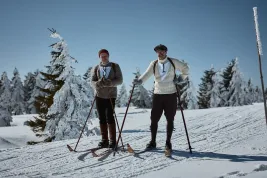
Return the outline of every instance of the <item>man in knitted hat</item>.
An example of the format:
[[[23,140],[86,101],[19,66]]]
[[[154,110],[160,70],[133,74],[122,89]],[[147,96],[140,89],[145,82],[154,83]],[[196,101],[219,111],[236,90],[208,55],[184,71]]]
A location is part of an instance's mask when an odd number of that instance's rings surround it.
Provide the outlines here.
[[[168,48],[164,45],[160,44],[153,49],[157,53],[158,59],[151,62],[149,66],[143,75],[141,75],[138,79],[134,79],[133,84],[137,84],[136,85],[144,83],[146,81],[154,74],[154,90],[152,107],[151,114],[151,141],[147,144],[146,148],[151,149],[156,148],[156,136],[158,127],[158,123],[162,115],[163,111],[165,116],[167,120],[167,131],[165,149],[171,152],[172,150],[171,138],[174,126],[173,121],[174,123],[174,118],[176,114],[177,106],[177,95],[176,84],[180,84],[176,76],[175,71],[178,70],[182,73],[181,76],[184,80],[188,75],[189,68],[187,64],[177,59],[168,57],[167,54]]]
[[[117,86],[123,83],[123,78],[121,70],[119,65],[115,63],[109,61],[109,52],[105,49],[101,49],[98,54],[100,59],[99,65],[95,66],[92,71],[91,80],[91,84],[95,90],[96,100],[96,106],[99,117],[100,127],[101,134],[102,138],[98,145],[99,148],[114,148],[116,144],[116,125],[113,114],[113,109],[115,106],[115,102],[117,95]]]

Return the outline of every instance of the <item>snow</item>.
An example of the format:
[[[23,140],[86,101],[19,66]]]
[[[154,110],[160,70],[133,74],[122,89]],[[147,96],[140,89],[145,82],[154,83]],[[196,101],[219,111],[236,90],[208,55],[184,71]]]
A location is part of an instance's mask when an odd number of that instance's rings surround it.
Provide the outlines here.
[[[12,116],[13,123],[12,121],[11,123],[11,127],[1,127],[0,132],[0,149],[7,148],[19,148],[23,146],[26,146],[26,143],[29,141],[40,141],[41,139],[35,136],[35,134],[31,131],[30,127],[24,125],[24,122],[28,120],[33,120],[36,115],[32,114],[33,115],[22,115]],[[1,149],[0,151],[1,153]],[[1,161],[0,163],[1,165]]]
[[[263,103],[257,103],[252,105],[232,107],[227,107],[184,111],[189,136],[193,150],[193,155],[188,154],[188,147],[180,111],[178,111],[175,120],[175,130],[172,137],[173,149],[174,149],[172,158],[165,158],[163,151],[166,134],[166,120],[164,116],[160,119],[157,137],[157,150],[134,156],[127,153],[118,152],[115,157],[111,155],[102,160],[92,157],[92,155],[84,151],[89,148],[95,147],[101,136],[82,137],[77,148],[79,152],[75,153],[68,150],[66,146],[68,144],[74,147],[77,141],[77,139],[59,141],[31,146],[25,146],[18,148],[4,148],[0,149],[0,177],[51,177],[55,178],[68,177],[75,177],[79,178],[88,177],[92,178],[99,177],[135,177],[146,178],[150,177],[183,178],[228,178],[232,177],[259,178],[266,178],[267,172],[267,135],[264,117]],[[150,109],[136,109],[130,106],[122,134],[124,144],[130,143],[132,147],[137,150],[142,150],[150,139],[150,133],[149,129],[150,121]],[[9,134],[18,138],[21,133],[16,129],[12,129],[14,133],[10,131],[4,138],[5,128],[0,128],[0,137],[6,139]],[[13,117],[13,128],[21,127],[22,122],[30,115],[25,115],[23,119],[21,116]],[[126,108],[116,108],[116,112],[118,120],[121,126]],[[98,127],[98,121],[95,117],[91,122]],[[13,141],[14,145],[19,142]]]

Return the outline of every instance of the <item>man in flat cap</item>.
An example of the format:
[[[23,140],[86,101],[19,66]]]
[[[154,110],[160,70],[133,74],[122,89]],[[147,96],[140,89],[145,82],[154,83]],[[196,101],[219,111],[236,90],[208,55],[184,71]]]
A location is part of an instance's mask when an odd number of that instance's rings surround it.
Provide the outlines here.
[[[151,62],[144,74],[139,77],[138,79],[134,79],[133,84],[137,85],[146,82],[154,73],[154,90],[152,107],[151,114],[151,126],[150,124],[151,132],[151,138],[150,142],[146,145],[146,149],[151,149],[156,148],[156,136],[158,127],[158,123],[162,115],[163,111],[165,116],[167,120],[167,131],[165,149],[165,153],[167,149],[170,153],[172,150],[171,138],[174,126],[174,118],[176,114],[177,106],[177,90],[175,85],[179,83],[179,82],[176,76],[176,70],[180,70],[182,79],[186,79],[188,75],[189,68],[187,64],[177,59],[168,57],[167,54],[168,48],[164,45],[160,44],[153,49],[157,53],[158,59]]]

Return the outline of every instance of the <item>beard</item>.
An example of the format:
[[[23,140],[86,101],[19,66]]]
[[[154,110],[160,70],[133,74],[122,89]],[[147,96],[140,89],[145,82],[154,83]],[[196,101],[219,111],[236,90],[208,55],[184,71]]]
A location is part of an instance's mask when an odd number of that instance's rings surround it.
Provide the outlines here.
[[[158,57],[161,61],[162,60],[166,58],[166,55],[158,55]]]

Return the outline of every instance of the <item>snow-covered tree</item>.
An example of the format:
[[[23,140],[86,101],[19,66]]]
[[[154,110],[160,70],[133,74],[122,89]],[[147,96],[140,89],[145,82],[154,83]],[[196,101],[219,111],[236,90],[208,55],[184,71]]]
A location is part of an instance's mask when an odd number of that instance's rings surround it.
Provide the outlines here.
[[[149,96],[152,98],[154,93],[155,87],[154,85],[153,85],[151,90],[147,91],[149,92]]]
[[[30,72],[29,71],[25,77],[24,84],[24,98],[26,103],[30,98],[32,92],[34,88],[35,82],[35,78],[33,73]],[[28,113],[27,108],[26,109],[26,113]]]
[[[35,82],[35,86],[31,94],[31,96],[29,100],[27,101],[27,105],[30,113],[33,114],[40,114],[38,108],[40,108],[39,104],[41,103],[37,102],[36,103],[36,98],[41,96],[45,96],[45,93],[40,90],[42,88],[45,86],[45,81],[42,80],[42,76],[39,70],[36,70],[34,74],[35,76],[36,74]],[[31,127],[34,132],[43,131],[46,125],[46,120],[43,118],[39,116],[40,117],[34,117],[35,119],[28,122],[28,125]]]
[[[20,75],[17,69],[18,68],[15,68],[13,73],[14,75],[12,79],[11,86],[11,95],[12,109],[12,113],[15,115],[19,115],[25,113],[25,109],[24,92],[24,87],[20,77]]]
[[[11,113],[12,112],[11,93],[11,81],[9,80],[6,72],[3,72],[2,76],[1,77],[1,85],[0,92],[1,90],[0,97],[0,101],[1,105],[5,108]]]
[[[255,91],[253,87],[252,81],[253,80],[249,79],[246,85],[243,85],[247,87],[244,88],[245,95],[244,102],[247,104],[252,104],[254,100],[255,93],[254,93]]]
[[[217,71],[212,77],[212,88],[209,93],[210,95],[210,104],[209,102],[210,106],[208,106],[212,108],[216,107],[220,107],[221,100],[220,95],[221,81],[222,83],[221,71]]]
[[[151,105],[153,101],[153,98],[155,87],[153,83],[152,89],[148,91],[148,92],[150,99]]]
[[[90,66],[87,70],[83,77],[83,79],[89,82],[90,82],[91,78],[91,75],[93,67]]]
[[[71,65],[72,58],[68,55],[67,44],[63,40],[61,44],[62,49],[62,53],[65,57],[64,58],[64,69],[61,74],[55,80],[63,81],[64,85],[58,90],[54,96],[54,102],[48,110],[47,117],[48,119],[45,130],[48,131],[53,139],[54,140],[72,139],[78,137],[81,131],[90,110],[91,105],[94,98],[93,94],[89,92],[89,84],[79,76],[76,76],[73,69]],[[87,126],[84,132],[87,136],[91,133]],[[57,35],[58,38],[62,39],[58,33]],[[93,113],[90,117],[94,117]]]
[[[151,101],[151,97],[150,99],[148,91],[144,88],[144,86],[142,84],[140,85],[136,85],[134,89],[131,102],[132,102],[133,106],[135,106],[139,108],[151,108],[152,104]],[[138,77],[140,76],[140,72],[138,70],[137,72],[133,74]],[[130,92],[131,94],[131,89]]]
[[[3,127],[10,126],[11,121],[12,123],[12,118],[10,113],[5,107],[4,105],[3,107],[1,103],[0,105],[0,127]]]
[[[34,100],[31,100],[33,93],[36,87],[36,78],[39,72],[37,69],[37,71],[33,73],[29,72],[26,76],[24,82],[24,98],[26,105],[26,113],[29,114],[36,114],[36,109],[34,105],[35,98]]]
[[[0,84],[1,82],[0,89],[1,93],[0,94],[0,127],[5,126],[10,126],[10,122],[12,122],[11,111],[11,83],[7,76],[7,73],[5,72],[4,71],[1,77]]]
[[[94,94],[94,90],[92,86],[90,85],[91,81],[91,77],[93,70],[92,72],[93,67],[89,67],[85,74],[84,73],[83,79],[88,83],[88,87],[89,93],[87,94],[91,95]],[[96,105],[94,105],[94,109],[96,109]]]
[[[234,65],[232,69],[232,78],[230,82],[229,89],[229,94],[228,105],[231,106],[241,106],[248,103],[246,103],[244,102],[245,96],[244,90],[243,81],[242,75],[239,69],[238,63],[238,59],[236,58],[234,62]]]
[[[53,48],[51,53],[52,59],[49,66],[46,66],[47,70],[47,72],[40,72],[43,76],[42,80],[46,83],[44,87],[39,89],[46,94],[36,97],[36,108],[40,114],[40,117],[46,119],[46,115],[48,111],[48,109],[53,103],[53,99],[56,92],[63,86],[64,82],[65,81],[59,80],[58,79],[59,75],[60,76],[64,69],[66,61],[68,61],[65,59],[69,57],[71,58],[72,57],[67,55],[65,51],[67,50],[65,46],[64,47],[65,42],[63,38],[55,31],[54,29],[50,30],[52,32],[50,36],[53,38],[59,38],[59,41],[49,46]]]
[[[186,80],[185,85],[182,89],[181,100],[182,101],[184,102],[183,109],[198,109],[199,107],[197,97],[197,93],[192,81],[191,81],[188,76],[188,78]]]
[[[232,73],[235,62],[235,59],[232,60],[232,61],[228,63],[228,65],[223,71],[222,76],[221,74],[222,78],[222,79],[220,91],[220,95],[221,101],[220,105],[221,107],[225,106],[229,106],[229,105],[228,101],[230,97],[229,94],[229,90],[230,82],[232,79],[233,73]]]
[[[254,103],[255,102],[260,103],[258,102],[263,102],[263,94],[261,89],[259,88],[261,87],[256,86],[255,91]]]
[[[120,91],[116,101],[116,106],[119,107],[123,107],[127,106],[128,102],[128,97],[126,87],[124,83],[123,83],[120,89]]]
[[[213,87],[213,83],[212,78],[215,74],[215,72],[213,68],[212,68],[209,70],[204,71],[204,75],[201,79],[202,83],[200,84],[199,85],[199,89],[198,104],[200,109],[207,108],[209,108],[210,107],[211,91]]]

